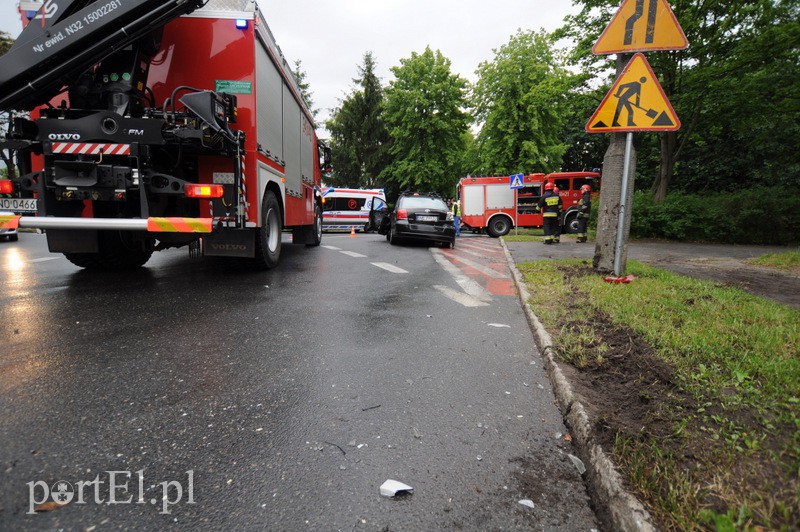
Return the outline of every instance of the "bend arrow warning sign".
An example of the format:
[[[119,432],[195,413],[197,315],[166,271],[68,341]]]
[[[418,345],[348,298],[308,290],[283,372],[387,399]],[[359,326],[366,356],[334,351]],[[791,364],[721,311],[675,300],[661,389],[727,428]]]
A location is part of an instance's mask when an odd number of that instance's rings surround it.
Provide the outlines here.
[[[688,41],[672,10],[666,0],[624,0],[618,11],[593,47],[592,52],[597,55],[644,51],[667,50],[681,50],[688,47]]]
[[[643,54],[637,53],[632,58],[587,124],[585,130],[590,133],[634,132],[641,131],[677,131],[681,126],[676,114],[651,68]]]

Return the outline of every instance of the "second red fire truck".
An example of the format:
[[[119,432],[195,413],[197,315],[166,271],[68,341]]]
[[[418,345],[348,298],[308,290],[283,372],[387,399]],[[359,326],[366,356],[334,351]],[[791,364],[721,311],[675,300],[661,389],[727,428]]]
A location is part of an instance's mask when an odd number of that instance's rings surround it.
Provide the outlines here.
[[[509,176],[473,177],[462,178],[458,185],[458,196],[461,202],[461,219],[467,229],[484,230],[492,237],[499,237],[505,235],[514,227],[543,227],[542,213],[537,212],[536,207],[543,192],[544,183],[551,182],[558,188],[563,201],[563,211],[561,221],[565,233],[577,233],[577,222],[578,202],[581,197],[580,187],[588,183],[594,191],[598,191],[600,184],[600,174],[596,172],[561,172],[548,174],[536,173],[522,176],[522,188],[512,189]]]

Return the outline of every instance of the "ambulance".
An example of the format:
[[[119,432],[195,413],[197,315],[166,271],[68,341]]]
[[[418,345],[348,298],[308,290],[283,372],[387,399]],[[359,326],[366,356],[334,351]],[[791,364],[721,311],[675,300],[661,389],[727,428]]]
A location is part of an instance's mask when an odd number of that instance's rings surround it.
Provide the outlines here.
[[[329,231],[342,230],[350,231],[353,227],[357,231],[362,230],[369,220],[369,213],[373,205],[373,199],[378,198],[384,205],[386,202],[384,189],[361,189],[339,188],[322,188],[323,222],[323,230]]]

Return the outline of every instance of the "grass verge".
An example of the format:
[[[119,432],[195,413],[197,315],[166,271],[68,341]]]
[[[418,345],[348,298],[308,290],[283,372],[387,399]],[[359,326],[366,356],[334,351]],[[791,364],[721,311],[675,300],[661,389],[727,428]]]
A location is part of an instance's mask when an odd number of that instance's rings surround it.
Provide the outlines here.
[[[713,529],[720,530],[757,529],[797,530],[800,519],[800,311],[734,289],[674,274],[630,260],[627,271],[638,278],[630,285],[605,283],[586,260],[573,259],[519,264],[531,294],[530,304],[554,338],[560,358],[574,368],[566,374],[587,406],[603,445],[609,450],[632,488],[649,507],[660,528],[671,530]]]
[[[750,264],[775,268],[784,271],[800,273],[800,249],[781,253],[776,253],[766,254],[756,258],[746,261]]]

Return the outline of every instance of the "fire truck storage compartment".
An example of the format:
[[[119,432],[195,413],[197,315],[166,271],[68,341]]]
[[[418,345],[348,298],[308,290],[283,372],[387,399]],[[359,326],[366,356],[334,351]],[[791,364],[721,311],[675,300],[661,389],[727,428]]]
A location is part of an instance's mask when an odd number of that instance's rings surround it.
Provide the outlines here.
[[[486,210],[501,209],[509,209],[514,208],[514,190],[507,184],[491,185],[486,185]]]
[[[484,202],[484,187],[473,186],[475,187],[463,187],[462,208],[462,214],[466,216],[481,215],[483,214],[485,209]]]

